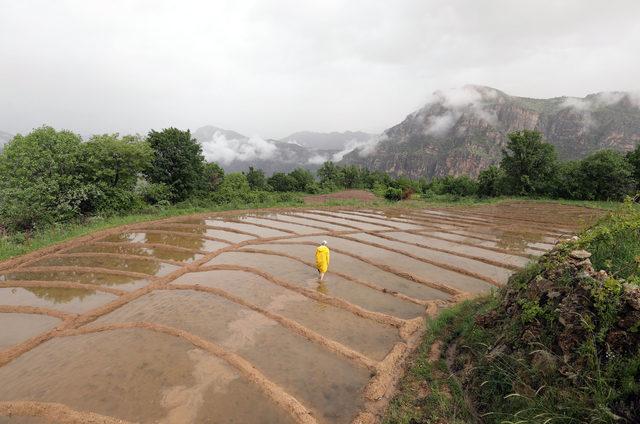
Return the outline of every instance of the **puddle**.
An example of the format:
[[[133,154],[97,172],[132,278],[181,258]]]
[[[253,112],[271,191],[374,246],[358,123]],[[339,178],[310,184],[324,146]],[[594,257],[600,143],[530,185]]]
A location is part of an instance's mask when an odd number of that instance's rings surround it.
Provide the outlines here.
[[[276,221],[271,219],[264,219],[267,217],[276,217],[273,215],[267,215],[266,217],[262,216],[248,216],[241,219],[248,223],[253,223],[271,226],[276,228],[285,230],[294,231],[295,233],[303,235],[308,234],[312,234],[320,232],[321,230],[291,223],[287,222]]]
[[[128,254],[152,257],[163,260],[171,260],[189,263],[201,258],[202,254],[162,247],[150,246],[137,246],[136,243],[125,244],[124,242],[119,244],[92,244],[84,245],[68,250],[67,253],[97,252],[102,253]]]
[[[0,287],[0,304],[15,306],[29,306],[42,307],[72,313],[81,313],[97,307],[116,299],[117,296],[107,293],[97,292],[79,289],[59,288],[38,288]]]
[[[325,220],[318,221],[313,219],[305,218],[299,215],[293,213],[286,214],[280,214],[276,215],[277,218],[287,222],[289,222],[316,227],[316,231],[353,231],[352,228],[330,223]]]
[[[317,222],[323,222],[334,223],[339,225],[342,224],[350,226],[349,230],[353,227],[367,231],[388,230],[389,228],[378,225],[365,223],[361,222],[357,222],[350,219],[341,218],[329,211],[324,212],[330,215],[317,214],[310,211],[311,212],[301,212],[296,215],[309,218],[319,221]]]
[[[48,281],[64,281],[113,287],[123,290],[134,290],[148,284],[150,280],[129,276],[90,272],[64,271],[56,271],[47,272],[35,272],[23,271],[0,274],[0,281],[21,280]]]
[[[207,236],[221,239],[233,244],[256,238],[250,235],[237,233],[230,231],[226,231],[218,229],[208,228],[203,220],[199,221],[183,222],[178,222],[171,224],[162,225],[159,229],[170,231],[185,232],[196,234],[199,236]]]
[[[417,257],[423,258],[437,263],[437,265],[448,266],[457,268],[491,278],[500,283],[506,284],[508,277],[514,272],[506,268],[488,264],[476,260],[470,259],[452,254],[436,251],[408,244],[398,241],[392,241],[379,237],[366,234],[353,234],[351,237],[367,242],[372,242],[387,247],[409,253]]]
[[[266,254],[241,252],[226,252],[213,259],[209,264],[231,264],[258,267],[276,277],[292,284],[345,300],[370,311],[379,312],[403,318],[412,318],[424,315],[424,307],[405,301],[393,296],[347,280],[334,274],[328,274],[322,283],[317,282],[318,274],[314,267],[308,266],[289,258]],[[315,260],[314,248],[310,246],[305,246],[310,253],[310,259]]]
[[[382,270],[352,257],[335,252],[331,252],[331,263],[329,275],[332,271],[343,273],[362,280],[373,283],[380,287],[393,291],[401,293],[413,298],[425,300],[444,299],[451,297],[445,293],[414,282]],[[309,260],[309,249],[313,253],[314,246],[290,244],[273,244],[271,243],[258,246],[261,249],[284,253],[298,257],[302,259]]]
[[[330,236],[325,239],[327,239],[329,248],[334,247],[341,250],[357,254],[378,263],[386,265],[402,271],[408,272],[428,280],[448,285],[466,292],[475,293],[488,292],[492,286],[486,282],[466,275],[451,271],[407,257],[404,255],[393,252],[361,243]],[[295,240],[309,241],[318,242],[313,238],[305,237],[301,237]]]
[[[426,235],[420,235],[401,232],[385,233],[385,235],[409,243],[416,243],[442,249],[446,249],[454,252],[458,252],[490,260],[497,261],[510,265],[520,267],[525,267],[530,260],[523,257],[493,251],[472,246],[458,244],[456,243],[429,237]]]
[[[206,219],[201,222],[207,225],[234,229],[255,235],[261,238],[278,237],[287,236],[291,234],[285,232],[253,225],[249,223],[229,222],[222,219]]]
[[[59,319],[45,315],[35,314],[11,313],[0,313],[0,327],[2,330],[0,333],[0,350],[6,349],[12,346],[25,341],[37,335],[52,329],[62,322]],[[3,388],[10,381],[0,378]],[[0,376],[3,368],[0,366]]]
[[[46,257],[29,265],[33,267],[61,266],[78,267],[93,267],[135,272],[151,275],[159,276],[163,276],[179,269],[181,267],[151,260],[133,259],[127,259],[108,257],[88,257],[55,256],[51,257]]]
[[[218,344],[248,360],[267,377],[314,411],[314,415],[329,423],[349,423],[364,404],[360,392],[371,376],[368,371],[282,327],[275,322],[257,313],[213,295],[191,291],[165,291],[151,293],[101,318],[98,322],[150,321],[183,329]]]
[[[206,422],[214,417],[216,423],[237,423],[292,422],[287,415],[223,361],[176,337],[144,330],[132,329],[53,339],[25,354],[0,369],[0,400],[32,400],[62,403],[76,410],[89,411],[134,422],[171,424]]]
[[[342,217],[346,219],[356,219],[365,221],[370,222],[374,224],[378,224],[388,226],[402,230],[412,230],[421,229],[422,227],[418,225],[414,224],[407,223],[386,219],[383,217],[376,217],[371,215],[355,212],[346,213],[340,212],[332,212],[332,214]]]
[[[176,280],[175,284],[195,284],[222,289],[260,307],[287,317],[318,333],[353,349],[373,359],[379,360],[383,359],[396,342],[400,341],[397,330],[358,316],[339,308],[318,302],[287,289],[269,282],[258,275],[242,271],[216,270],[185,274]]]
[[[147,232],[124,232],[126,233],[117,234],[105,237],[100,241],[115,242],[144,243],[157,244],[165,244],[194,250],[198,250],[207,252],[211,252],[227,246],[228,244],[211,240],[203,239],[197,236],[188,236],[172,234]]]

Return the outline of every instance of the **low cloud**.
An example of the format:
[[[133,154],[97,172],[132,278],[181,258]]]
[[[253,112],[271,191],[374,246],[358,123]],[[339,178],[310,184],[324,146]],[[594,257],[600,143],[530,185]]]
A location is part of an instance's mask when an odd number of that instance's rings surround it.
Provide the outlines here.
[[[273,158],[276,152],[277,148],[274,143],[255,136],[248,138],[228,138],[222,133],[218,131],[213,134],[211,140],[201,141],[204,155],[207,161],[220,163],[227,165],[235,161],[248,161],[258,159],[269,159]]]
[[[363,141],[354,139],[347,142],[345,148],[338,152],[334,154],[331,158],[332,161],[337,162],[341,161],[344,157],[346,155],[352,152],[356,151],[359,156],[364,157],[368,156],[375,151],[377,145],[382,141],[386,140],[387,136],[385,134],[373,136],[367,140]]]
[[[640,92],[602,92],[582,98],[568,97],[564,99],[560,106],[561,108],[573,110],[581,115],[584,132],[593,128],[597,125],[594,119],[592,113],[596,108],[614,105],[626,99],[635,107],[640,107]]]
[[[323,164],[325,162],[329,160],[329,156],[321,155],[319,154],[315,154],[308,159],[308,164],[317,165]]]
[[[429,114],[427,125],[424,131],[425,135],[439,136],[443,136],[454,127],[463,114],[472,114],[490,124],[494,125],[497,121],[497,115],[486,106],[498,96],[498,91],[485,87],[480,87],[469,85],[463,87],[453,89],[437,91],[433,94],[424,108],[420,110],[417,114]],[[442,107],[442,114],[431,115],[436,107]]]

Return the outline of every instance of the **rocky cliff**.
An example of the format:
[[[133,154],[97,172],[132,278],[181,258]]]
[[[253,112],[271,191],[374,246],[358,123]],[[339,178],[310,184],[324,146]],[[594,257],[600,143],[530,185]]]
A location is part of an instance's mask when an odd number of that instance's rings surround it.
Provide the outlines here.
[[[534,99],[511,96],[493,88],[478,86],[466,86],[460,89],[436,92],[424,107],[411,114],[401,123],[385,131],[375,147],[357,148],[344,156],[343,163],[352,163],[398,175],[407,175],[414,178],[450,175],[467,175],[476,176],[480,170],[490,165],[498,163],[509,132],[522,129],[533,129],[541,131],[549,143],[555,145],[560,159],[567,160],[580,158],[594,151],[607,148],[623,151],[632,150],[640,141],[640,97],[629,93],[611,92],[592,94],[583,98],[563,97],[548,99]]]

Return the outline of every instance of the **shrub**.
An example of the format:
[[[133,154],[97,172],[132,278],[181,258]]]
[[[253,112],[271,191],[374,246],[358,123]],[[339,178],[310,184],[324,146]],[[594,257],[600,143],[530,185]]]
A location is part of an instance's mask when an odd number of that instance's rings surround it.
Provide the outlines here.
[[[388,200],[394,201],[398,201],[402,199],[403,194],[403,190],[399,188],[389,187],[388,187],[384,195],[384,197]]]
[[[491,197],[496,197],[502,195],[505,190],[505,176],[504,172],[501,168],[494,166],[490,166],[479,173],[477,181],[477,191],[480,196]]]
[[[157,204],[163,204],[170,203],[172,196],[171,189],[166,184],[160,183],[150,183],[144,180],[141,180],[136,188],[137,194],[147,203],[152,205]]]
[[[11,141],[5,145],[0,157],[0,206],[0,223],[11,230],[25,230],[71,220],[80,216],[86,203],[90,197],[93,189],[80,175],[81,151],[81,137],[68,131],[57,131],[50,127],[41,127],[24,136],[18,135]]]

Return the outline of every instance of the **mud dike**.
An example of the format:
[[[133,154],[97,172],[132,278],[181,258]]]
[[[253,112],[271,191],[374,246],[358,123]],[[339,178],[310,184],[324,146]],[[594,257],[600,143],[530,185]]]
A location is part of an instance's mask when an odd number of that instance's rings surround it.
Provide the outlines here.
[[[113,423],[135,422],[148,423],[374,423],[392,395],[407,355],[415,348],[423,331],[425,317],[464,298],[484,293],[505,283],[509,275],[595,219],[599,213],[590,209],[538,203],[517,203],[463,209],[371,210],[340,208],[224,213],[182,217],[122,227],[88,236],[0,264],[0,422]],[[323,283],[318,283],[314,266],[314,246],[326,239],[332,251],[330,271]]]

